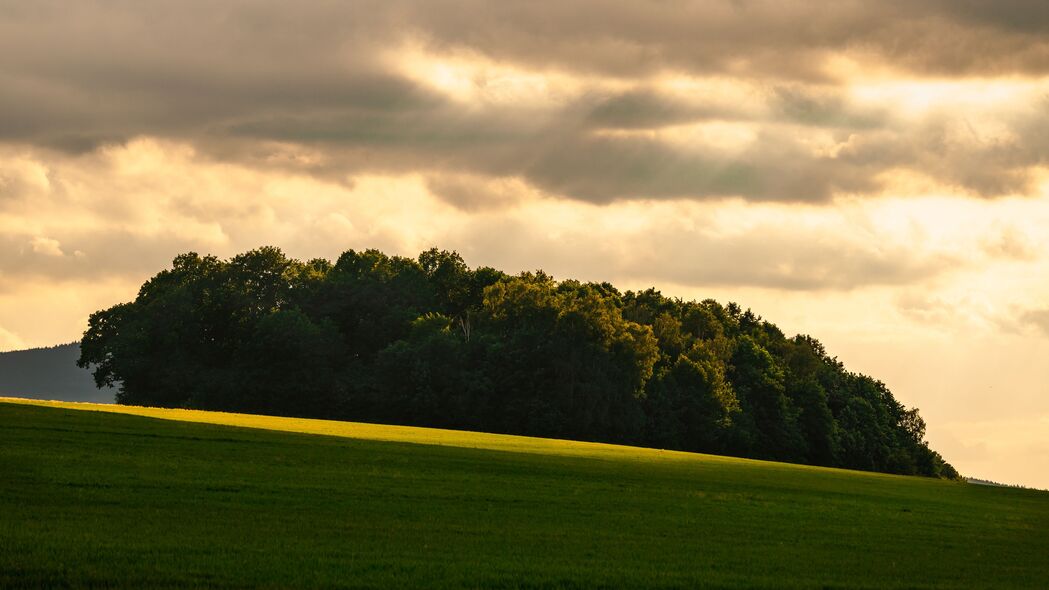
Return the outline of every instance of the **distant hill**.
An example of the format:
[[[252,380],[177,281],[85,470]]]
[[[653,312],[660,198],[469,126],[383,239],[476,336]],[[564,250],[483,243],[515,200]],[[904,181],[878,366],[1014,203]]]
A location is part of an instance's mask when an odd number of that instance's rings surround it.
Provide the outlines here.
[[[6,396],[67,401],[85,401],[105,403],[112,403],[116,392],[114,388],[100,389],[96,388],[90,372],[75,365],[80,353],[80,344],[75,342],[58,346],[0,353],[0,396]]]

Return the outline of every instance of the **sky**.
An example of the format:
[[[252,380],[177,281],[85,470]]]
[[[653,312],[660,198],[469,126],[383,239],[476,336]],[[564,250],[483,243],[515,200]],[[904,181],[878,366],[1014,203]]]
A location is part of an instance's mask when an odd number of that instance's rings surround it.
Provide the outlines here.
[[[542,268],[556,277],[612,282],[623,288],[655,287],[668,296],[738,302],[791,333],[812,334],[851,369],[884,381],[903,404],[920,407],[932,446],[965,475],[1049,489],[1049,28],[1049,4],[1041,0],[683,1],[357,0],[353,2],[0,0],[0,351],[77,340],[91,312],[133,299],[139,285],[185,251],[227,256],[271,244],[298,258],[335,257],[344,250],[371,248],[412,257],[430,246],[459,251],[471,266],[488,265],[512,272]]]

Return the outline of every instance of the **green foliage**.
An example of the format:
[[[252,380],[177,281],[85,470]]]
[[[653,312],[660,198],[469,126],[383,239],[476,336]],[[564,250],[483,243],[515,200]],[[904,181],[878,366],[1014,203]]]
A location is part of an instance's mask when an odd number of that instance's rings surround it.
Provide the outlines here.
[[[801,438],[797,422],[797,412],[790,399],[786,395],[786,375],[769,352],[748,335],[744,335],[738,341],[731,363],[732,370],[731,379],[740,398],[746,420],[742,421],[743,439],[747,442],[751,456],[787,461],[799,461],[804,454],[803,446],[805,441]]]
[[[338,367],[346,356],[341,336],[329,320],[316,324],[298,308],[279,310],[263,317],[256,323],[251,337],[239,350],[233,364],[235,373],[231,377],[248,381],[240,381],[234,391],[246,396],[231,405],[235,408],[291,416],[317,416],[338,410],[341,400]]]
[[[558,284],[545,275],[537,274],[504,280],[486,289],[478,324],[491,342],[492,393],[503,398],[498,404],[504,410],[496,421],[499,431],[548,436],[562,436],[568,432],[575,438],[590,440],[636,441],[645,422],[637,399],[642,396],[658,354],[656,341],[650,328],[624,319],[613,299],[594,286],[570,281]]]
[[[225,260],[188,252],[143,285],[135,301],[93,313],[82,343],[80,366],[92,368],[99,386],[117,385],[119,403],[361,420],[624,443],[935,477],[956,477],[955,471],[924,442],[925,424],[915,409],[903,408],[881,382],[848,372],[810,336],[786,337],[776,326],[737,305],[669,299],[654,289],[622,293],[607,283],[559,282],[541,271],[511,277],[492,268],[470,269],[457,253],[430,249],[414,260],[373,250],[344,252],[336,262],[290,260],[277,248],[265,247]]]

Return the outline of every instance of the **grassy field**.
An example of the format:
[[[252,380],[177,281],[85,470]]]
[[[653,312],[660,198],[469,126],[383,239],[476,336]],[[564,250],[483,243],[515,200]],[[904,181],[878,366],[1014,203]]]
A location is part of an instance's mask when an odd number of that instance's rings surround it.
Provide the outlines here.
[[[958,587],[1049,587],[1049,493],[605,445],[424,429],[188,411],[2,400],[0,404],[0,587],[498,587],[502,588],[665,587]]]

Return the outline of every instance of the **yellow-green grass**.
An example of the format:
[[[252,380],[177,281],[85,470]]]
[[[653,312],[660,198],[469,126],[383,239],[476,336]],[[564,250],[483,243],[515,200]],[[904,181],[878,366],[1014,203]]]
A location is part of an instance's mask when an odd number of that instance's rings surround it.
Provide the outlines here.
[[[0,587],[769,587],[1049,587],[1049,493],[609,445],[443,430],[168,409],[1,399],[0,412]]]
[[[119,413],[160,419],[349,438],[366,440],[481,449],[500,451],[584,457],[612,460],[661,461],[693,461],[737,463],[746,459],[609,444],[431,428],[234,413],[77,402],[69,402],[0,397],[0,403],[17,403],[69,409]],[[825,469],[807,466],[789,465],[790,469]],[[772,467],[787,465],[778,463],[754,461]],[[874,477],[895,477],[882,474],[869,474]]]

